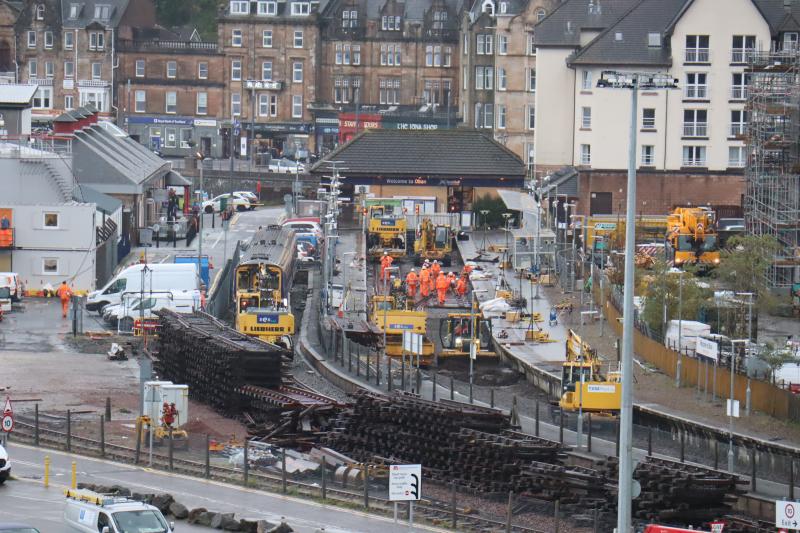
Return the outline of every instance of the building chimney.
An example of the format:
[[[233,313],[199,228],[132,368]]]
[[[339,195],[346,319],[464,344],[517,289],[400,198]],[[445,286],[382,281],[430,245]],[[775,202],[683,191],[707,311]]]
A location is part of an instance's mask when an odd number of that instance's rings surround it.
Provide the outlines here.
[[[787,13],[791,12],[793,0],[783,0],[783,3],[784,9]]]

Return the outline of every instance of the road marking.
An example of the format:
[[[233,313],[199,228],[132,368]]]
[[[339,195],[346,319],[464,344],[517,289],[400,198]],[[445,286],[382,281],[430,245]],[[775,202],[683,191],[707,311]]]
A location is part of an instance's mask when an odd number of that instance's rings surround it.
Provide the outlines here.
[[[168,255],[162,259],[159,263],[163,264],[164,263],[169,259],[170,255]]]
[[[232,226],[236,225],[239,220],[240,215],[238,212],[231,220],[230,224],[228,225]]]
[[[215,248],[218,244],[224,235],[224,232],[219,234],[216,240],[212,246],[212,248]]]

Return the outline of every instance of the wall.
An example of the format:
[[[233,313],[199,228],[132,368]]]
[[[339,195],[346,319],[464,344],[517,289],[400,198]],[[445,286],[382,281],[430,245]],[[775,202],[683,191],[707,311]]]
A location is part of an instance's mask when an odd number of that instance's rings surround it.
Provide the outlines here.
[[[573,122],[574,99],[574,71],[567,68],[565,62],[572,50],[564,48],[537,48],[536,63],[537,67],[536,118],[537,133],[535,137],[535,149],[537,165],[561,167],[572,163],[573,130],[570,126]]]
[[[24,161],[20,159],[0,158],[0,174],[3,178],[2,202],[11,204],[36,202],[44,204],[51,203],[61,203],[64,199],[61,193],[57,191],[56,184],[46,173],[46,169],[41,161],[33,160]],[[54,158],[53,163],[58,163]]]

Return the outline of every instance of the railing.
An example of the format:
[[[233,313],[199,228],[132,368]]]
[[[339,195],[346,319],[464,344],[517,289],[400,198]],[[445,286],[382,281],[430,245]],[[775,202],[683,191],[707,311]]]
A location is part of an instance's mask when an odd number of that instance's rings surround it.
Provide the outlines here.
[[[683,137],[708,137],[708,122],[685,122],[683,125]]]
[[[0,158],[35,159],[41,159],[66,156],[68,158],[71,154],[71,139],[58,139],[50,137],[33,136],[29,139],[25,136],[0,136]]]
[[[685,62],[690,63],[708,63],[710,58],[709,48],[687,48],[685,51]]]
[[[28,81],[29,84],[35,84],[41,86],[52,86],[53,84],[53,79],[51,78],[30,78]]]
[[[119,46],[120,50],[127,51],[132,51],[148,49],[181,50],[218,51],[219,47],[217,42],[200,42],[190,41],[160,40],[152,41],[122,41]]]
[[[707,97],[707,93],[708,85],[687,85],[685,88],[685,97],[688,99],[701,99]]]
[[[748,95],[748,86],[744,85],[734,86],[731,89],[731,99],[738,100],[743,100],[747,99]]]
[[[706,162],[705,158],[698,158],[684,158],[682,164],[685,167],[706,167]]]
[[[731,123],[730,128],[730,137],[737,137],[745,134],[746,128],[746,123]]]
[[[757,50],[750,48],[736,48],[731,50],[731,63],[746,63],[750,61],[755,54]]]
[[[104,80],[78,80],[78,87],[90,87],[105,88],[109,86],[111,82]]]

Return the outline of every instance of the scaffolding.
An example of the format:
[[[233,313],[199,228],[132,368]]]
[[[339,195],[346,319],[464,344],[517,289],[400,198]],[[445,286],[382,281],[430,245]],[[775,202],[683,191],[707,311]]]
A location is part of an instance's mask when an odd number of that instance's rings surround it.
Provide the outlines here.
[[[749,82],[746,110],[747,114],[746,138],[748,159],[746,173],[745,219],[747,232],[754,235],[770,235],[776,238],[781,246],[768,275],[770,287],[784,288],[800,281],[800,51],[757,53],[750,55],[747,71]]]

